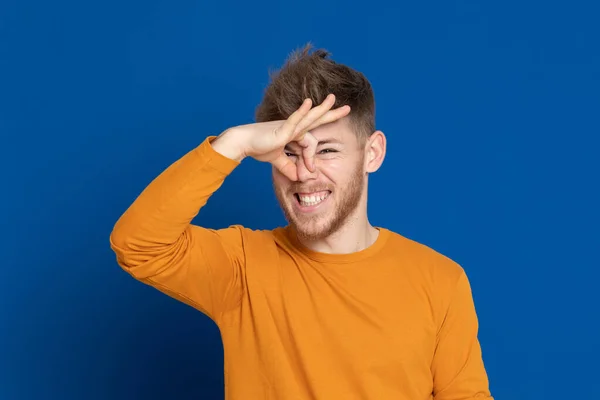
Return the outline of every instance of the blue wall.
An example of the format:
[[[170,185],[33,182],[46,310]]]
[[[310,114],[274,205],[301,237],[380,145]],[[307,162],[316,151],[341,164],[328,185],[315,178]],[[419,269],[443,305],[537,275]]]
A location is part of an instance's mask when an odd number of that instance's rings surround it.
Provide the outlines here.
[[[152,178],[206,137],[233,125],[251,122],[270,68],[277,68],[291,50],[309,40],[332,51],[336,59],[361,70],[372,80],[378,101],[378,127],[388,134],[389,152],[383,168],[372,178],[371,220],[439,250],[462,264],[470,276],[481,323],[481,340],[494,396],[511,400],[600,398],[597,382],[599,347],[599,185],[600,35],[596,8],[576,2],[482,2],[473,0],[388,3],[317,2],[145,1],[55,2],[4,0],[0,5],[0,119],[2,182],[2,265],[0,279],[0,399],[223,399],[222,348],[217,328],[203,315],[133,280],[118,268],[107,241],[114,222]],[[215,228],[238,222],[256,228],[271,228],[284,222],[270,187],[269,166],[250,160],[236,170],[195,221]]]

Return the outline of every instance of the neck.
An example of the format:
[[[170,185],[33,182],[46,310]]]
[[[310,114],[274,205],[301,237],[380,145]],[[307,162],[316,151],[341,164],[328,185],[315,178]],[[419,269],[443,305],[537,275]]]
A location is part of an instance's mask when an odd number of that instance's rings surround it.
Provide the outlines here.
[[[379,234],[379,230],[371,225],[366,216],[360,217],[351,216],[348,220],[341,228],[332,234],[322,239],[314,240],[308,240],[301,238],[297,238],[303,245],[312,250],[318,252],[332,254],[347,254],[363,250],[371,246],[377,239]]]

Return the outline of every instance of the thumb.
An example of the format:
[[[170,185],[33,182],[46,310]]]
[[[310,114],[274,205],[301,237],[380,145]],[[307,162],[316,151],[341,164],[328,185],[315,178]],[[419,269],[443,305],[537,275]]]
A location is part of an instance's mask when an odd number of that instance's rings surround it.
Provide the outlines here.
[[[289,179],[293,181],[297,181],[298,179],[297,167],[295,163],[288,157],[282,152],[278,157],[271,162],[271,164],[285,176]]]

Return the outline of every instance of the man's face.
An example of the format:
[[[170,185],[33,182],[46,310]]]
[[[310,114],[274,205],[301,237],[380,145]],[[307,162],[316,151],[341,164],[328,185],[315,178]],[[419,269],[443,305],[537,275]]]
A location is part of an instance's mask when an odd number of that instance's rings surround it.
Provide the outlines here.
[[[300,146],[296,143],[291,143],[286,147],[285,152],[297,166],[298,181],[291,181],[277,170],[273,168],[273,182],[276,196],[287,220],[302,238],[310,240],[318,240],[329,236],[339,230],[364,202],[363,195],[366,190],[365,181],[366,177],[364,165],[365,150],[349,127],[346,119],[342,119],[317,128],[310,133],[319,141],[315,157],[315,172],[306,169]]]

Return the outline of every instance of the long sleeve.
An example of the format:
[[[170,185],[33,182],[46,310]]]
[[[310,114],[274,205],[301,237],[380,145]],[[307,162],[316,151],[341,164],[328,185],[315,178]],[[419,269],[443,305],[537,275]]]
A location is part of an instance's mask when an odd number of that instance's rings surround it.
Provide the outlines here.
[[[484,366],[480,344],[478,338],[478,322],[470,285],[467,277],[463,272],[458,281],[438,334],[436,350],[432,366],[432,371],[434,379],[434,400],[493,400],[489,390],[488,377]]]
[[[209,136],[204,142],[171,165],[151,182],[119,219],[110,234],[110,245],[117,257],[118,264],[135,278],[203,312],[215,321],[224,310],[234,306],[241,295],[244,265],[242,236],[243,228],[235,226],[217,230],[204,228],[190,223],[215,191],[221,186],[225,178],[240,164],[215,151],[210,145],[215,136]]]

